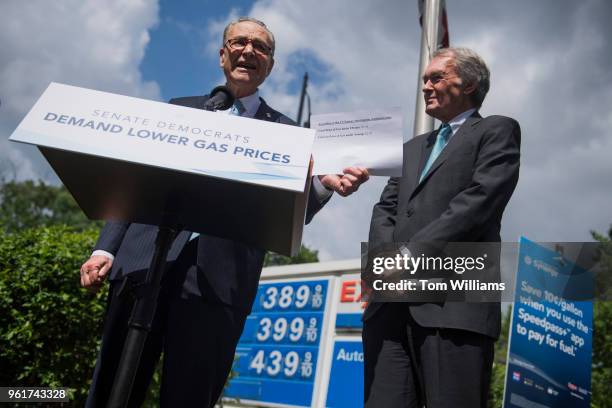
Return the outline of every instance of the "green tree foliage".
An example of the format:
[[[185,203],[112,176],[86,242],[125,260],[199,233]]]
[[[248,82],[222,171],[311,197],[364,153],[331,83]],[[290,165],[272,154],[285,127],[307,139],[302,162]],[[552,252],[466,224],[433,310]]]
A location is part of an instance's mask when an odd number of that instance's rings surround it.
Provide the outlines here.
[[[591,406],[595,408],[612,408],[612,398],[610,394],[612,391],[612,303],[610,300],[610,294],[612,289],[609,285],[609,278],[612,274],[612,226],[608,232],[608,236],[592,232],[593,238],[600,242],[600,255],[599,259],[600,271],[600,276],[608,277],[605,287],[601,287],[602,280],[598,280],[600,296],[606,292],[608,296],[602,297],[594,305],[593,332],[592,377],[592,397]]]
[[[65,187],[46,184],[41,181],[36,182],[30,180],[22,182],[13,181],[0,183],[0,228],[6,231],[17,231],[24,228],[34,228],[60,224],[69,225],[76,229],[84,229],[94,225],[98,226],[102,224],[89,221]]]
[[[599,269],[596,278],[596,288],[597,298],[603,300],[612,301],[612,228],[611,226],[607,236],[598,233],[594,231],[591,232],[593,238],[599,242],[598,254],[597,259]]]
[[[508,343],[510,324],[512,313],[512,306],[508,306],[507,310],[503,317],[501,331],[499,339],[495,344],[494,357],[488,407],[493,408],[498,408],[502,406],[505,381],[507,358]]]
[[[27,386],[70,387],[74,406],[83,406],[96,358],[103,319],[105,290],[95,295],[79,287],[79,270],[82,262],[93,246],[98,233],[97,228],[79,231],[63,226],[28,229],[11,233],[0,231],[0,386]]]
[[[283,256],[272,252],[268,252],[265,257],[264,262],[264,266],[275,266],[292,264],[296,264],[318,262],[318,250],[313,250],[304,245],[302,245],[298,254],[292,257]]]
[[[592,372],[592,396],[591,407],[596,408],[612,408],[612,397],[610,394],[612,391],[612,304],[609,300],[605,302],[597,302],[594,306],[593,341]],[[611,269],[609,273],[612,273]]]

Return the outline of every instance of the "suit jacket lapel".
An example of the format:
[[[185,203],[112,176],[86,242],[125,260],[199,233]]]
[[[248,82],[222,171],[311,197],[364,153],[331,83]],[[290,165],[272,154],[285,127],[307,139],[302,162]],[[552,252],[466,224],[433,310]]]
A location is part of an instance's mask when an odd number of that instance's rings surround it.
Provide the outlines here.
[[[419,164],[414,185],[417,186],[419,183],[419,179],[425,165],[430,155],[436,140],[437,136],[437,131],[432,131],[427,137],[423,139],[423,142],[421,146],[421,151]]]
[[[410,191],[409,200],[413,198],[420,189],[422,184],[425,179],[419,183],[420,176],[425,165],[430,155],[437,136],[437,131],[432,131],[427,136],[422,139],[418,165],[413,173],[409,173],[412,179],[412,188],[408,191]]]
[[[260,102],[261,102],[257,111],[254,117],[256,119],[270,121],[275,121],[272,109],[268,106],[262,98],[260,98]]]

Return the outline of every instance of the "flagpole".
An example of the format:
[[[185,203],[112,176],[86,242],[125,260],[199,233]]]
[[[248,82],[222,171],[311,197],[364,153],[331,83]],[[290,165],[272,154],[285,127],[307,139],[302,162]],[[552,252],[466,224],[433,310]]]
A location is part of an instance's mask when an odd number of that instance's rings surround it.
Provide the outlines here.
[[[440,39],[438,38],[441,9],[441,0],[424,0],[422,23],[422,32],[420,56],[417,92],[416,98],[413,137],[434,130],[434,119],[425,113],[425,105],[423,95],[423,86],[422,77],[427,66],[431,60],[431,55],[437,50]]]
[[[308,74],[306,71],[303,78],[302,90],[301,91],[299,106],[298,110],[297,119],[296,121],[298,126],[301,126],[302,114],[303,110],[303,106],[306,93],[307,86],[308,80]]]

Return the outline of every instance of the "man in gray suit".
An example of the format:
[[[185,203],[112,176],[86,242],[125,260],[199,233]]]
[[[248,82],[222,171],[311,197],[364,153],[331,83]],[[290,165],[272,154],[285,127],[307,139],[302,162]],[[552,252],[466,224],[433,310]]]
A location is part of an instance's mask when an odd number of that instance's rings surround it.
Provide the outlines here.
[[[518,181],[520,151],[520,129],[516,120],[501,116],[481,117],[478,111],[489,89],[489,71],[483,60],[471,50],[462,48],[448,48],[435,53],[423,76],[426,112],[442,122],[440,129],[414,138],[404,145],[404,171],[402,177],[390,179],[373,211],[369,236],[370,248],[386,243],[408,242],[408,248],[421,244],[457,242],[499,242],[501,217]],[[372,408],[417,407],[486,407],[493,357],[493,347],[500,330],[500,303],[442,302],[412,303],[371,303],[364,314],[363,338],[365,357],[365,405]]]
[[[166,260],[166,269],[152,331],[147,338],[129,402],[129,406],[141,406],[161,351],[164,356],[160,405],[170,407],[212,407],[218,399],[232,365],[236,345],[255,297],[265,254],[264,250],[231,240],[180,231],[174,241]],[[119,290],[126,280],[137,292],[152,258],[157,226],[110,222],[104,226],[92,255],[81,267],[81,285],[92,288],[99,287],[110,272],[109,298],[101,347],[87,403],[89,407],[106,406],[121,354],[133,301],[130,296],[118,295]],[[228,86],[237,99],[230,113],[285,124],[294,124],[290,119],[271,108],[258,96],[258,88],[270,73],[274,63],[274,36],[261,21],[250,18],[242,18],[230,23],[225,29],[219,55]],[[368,178],[367,170],[360,168],[347,168],[343,176],[333,175],[315,177],[308,201],[306,223],[327,202],[334,191],[343,196],[351,194]],[[174,98],[170,103],[195,108],[202,108],[208,96]]]

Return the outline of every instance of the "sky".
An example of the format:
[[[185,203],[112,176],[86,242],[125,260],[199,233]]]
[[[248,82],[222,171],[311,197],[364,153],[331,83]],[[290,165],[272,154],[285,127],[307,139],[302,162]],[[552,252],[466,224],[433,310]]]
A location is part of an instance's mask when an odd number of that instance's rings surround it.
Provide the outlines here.
[[[260,89],[262,97],[273,107],[295,119],[302,76],[308,70],[313,113],[328,113],[401,106],[404,119],[404,140],[411,138],[416,93],[420,34],[417,0],[317,0],[201,1],[111,0],[65,0],[61,2],[5,0],[0,6],[0,176],[6,179],[39,179],[58,184],[58,179],[35,148],[7,141],[9,136],[51,81],[166,102],[171,97],[203,94],[224,81],[217,61],[223,27],[237,16],[248,15],[264,21],[275,35],[277,45],[274,70]],[[534,241],[589,241],[591,230],[606,232],[612,223],[612,27],[612,2],[605,0],[446,0],[451,46],[470,46],[484,58],[492,72],[491,89],[480,112],[484,115],[500,114],[518,119],[522,130],[520,181],[502,220],[502,240],[516,242],[521,234]],[[384,177],[374,177],[349,198],[334,197],[305,229],[304,243],[319,251],[320,260],[359,258],[359,242],[367,240],[371,212],[386,182]]]

